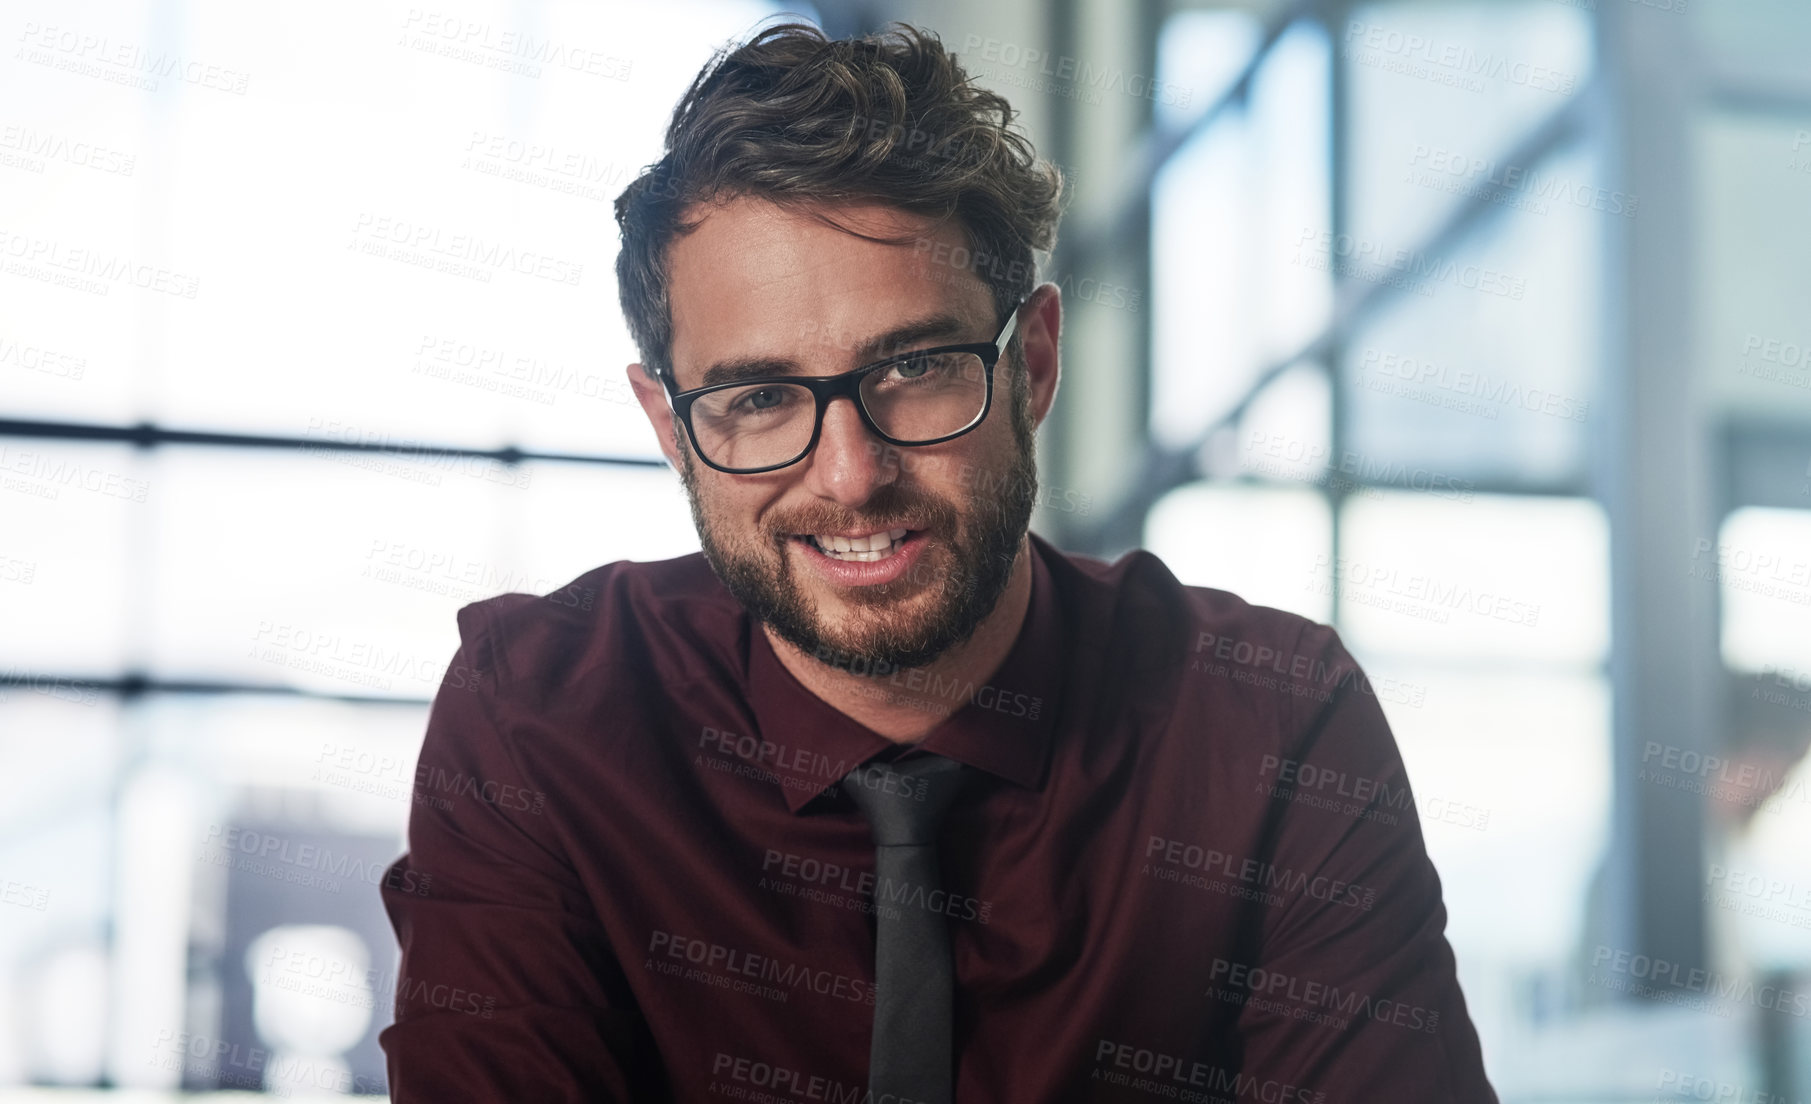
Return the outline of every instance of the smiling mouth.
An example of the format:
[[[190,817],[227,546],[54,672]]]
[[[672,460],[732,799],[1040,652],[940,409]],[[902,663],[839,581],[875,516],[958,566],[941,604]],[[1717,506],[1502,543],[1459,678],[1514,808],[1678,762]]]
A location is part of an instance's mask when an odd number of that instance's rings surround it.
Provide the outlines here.
[[[897,554],[907,539],[918,530],[894,528],[854,537],[813,534],[801,534],[793,538],[809,545],[813,549],[829,558],[847,562],[877,562]]]

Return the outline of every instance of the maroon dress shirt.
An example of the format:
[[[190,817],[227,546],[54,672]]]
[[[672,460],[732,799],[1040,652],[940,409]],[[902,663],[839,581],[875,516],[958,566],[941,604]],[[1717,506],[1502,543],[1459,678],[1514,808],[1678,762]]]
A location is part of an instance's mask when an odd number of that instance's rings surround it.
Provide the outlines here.
[[[393,1025],[382,1033],[395,1101],[757,1101],[897,1103],[868,1096],[875,911],[927,907],[948,916],[954,953],[956,1099],[965,1104],[1062,1101],[1494,1102],[1455,973],[1438,878],[1426,854],[1403,765],[1373,688],[1330,628],[1211,589],[1182,586],[1155,556],[1135,551],[1112,564],[1062,553],[1034,534],[1032,596],[1024,627],[1000,670],[975,683],[895,670],[874,679],[874,693],[961,705],[914,748],[893,744],[805,690],[698,553],[655,563],[614,562],[545,597],[507,594],[460,610],[461,645],[432,708],[416,778],[408,850],[385,880],[384,899],[403,948]],[[929,751],[978,768],[943,824],[943,893],[914,895],[875,881],[870,828],[838,783],[856,765]]]

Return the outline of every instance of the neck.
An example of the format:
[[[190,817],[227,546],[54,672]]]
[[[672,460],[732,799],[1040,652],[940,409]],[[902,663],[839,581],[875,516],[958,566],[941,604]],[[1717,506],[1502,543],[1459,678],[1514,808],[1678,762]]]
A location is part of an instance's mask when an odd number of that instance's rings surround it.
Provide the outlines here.
[[[966,703],[961,696],[934,694],[925,689],[949,680],[963,686],[983,683],[999,670],[1017,639],[1029,608],[1032,584],[1032,553],[1028,537],[1022,537],[1009,580],[995,607],[965,642],[950,649],[926,667],[898,670],[884,677],[857,675],[825,665],[761,626],[778,660],[803,686],[840,712],[877,733],[899,743],[917,742]]]

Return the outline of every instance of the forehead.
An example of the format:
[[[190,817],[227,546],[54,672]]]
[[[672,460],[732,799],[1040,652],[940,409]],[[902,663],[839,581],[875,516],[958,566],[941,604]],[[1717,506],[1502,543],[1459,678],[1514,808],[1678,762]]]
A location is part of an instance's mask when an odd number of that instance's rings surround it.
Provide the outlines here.
[[[988,287],[969,267],[967,239],[954,219],[942,222],[877,204],[815,208],[840,225],[870,236],[902,239],[904,244],[871,241],[814,217],[813,210],[779,206],[765,200],[741,197],[686,213],[697,229],[676,239],[668,253],[669,299],[673,323],[672,361],[681,389],[697,385],[705,366],[723,359],[765,356],[797,360],[809,371],[834,371],[862,340],[886,333],[904,323],[941,312],[956,315],[983,329],[994,311]]]

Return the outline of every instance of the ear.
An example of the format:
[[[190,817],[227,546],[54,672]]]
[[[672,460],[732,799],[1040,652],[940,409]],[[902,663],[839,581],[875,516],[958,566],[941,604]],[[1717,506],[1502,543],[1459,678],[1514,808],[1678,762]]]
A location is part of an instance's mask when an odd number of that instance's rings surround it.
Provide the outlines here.
[[[683,431],[668,404],[663,384],[650,376],[640,363],[630,363],[627,368],[629,383],[644,413],[653,429],[662,453],[676,472],[681,469],[681,463],[677,435]]]
[[[1042,424],[1053,404],[1060,378],[1059,348],[1061,320],[1061,298],[1059,285],[1047,282],[1035,288],[1020,310],[1019,335],[1030,387],[1031,407],[1034,426]]]

